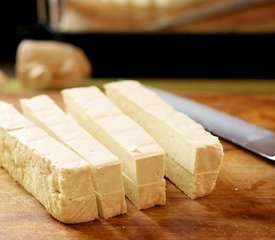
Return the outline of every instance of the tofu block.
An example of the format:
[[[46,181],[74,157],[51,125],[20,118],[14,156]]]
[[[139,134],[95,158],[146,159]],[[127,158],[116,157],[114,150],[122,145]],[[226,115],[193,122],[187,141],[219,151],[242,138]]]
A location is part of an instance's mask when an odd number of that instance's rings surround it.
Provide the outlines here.
[[[149,184],[141,185],[137,185],[132,182],[126,175],[123,175],[123,178],[125,189],[128,194],[127,196],[131,202],[133,202],[138,209],[145,209],[150,208],[156,205],[165,205],[166,201],[165,183],[165,179],[159,182]]]
[[[182,168],[176,168],[180,171],[187,171],[196,177],[202,174],[206,176],[213,174],[213,176],[220,171],[223,157],[223,149],[219,139],[208,132],[199,124],[186,115],[177,111],[151,91],[137,82],[128,80],[130,81],[123,81],[110,83],[105,85],[106,94],[123,112],[127,114],[148,131],[156,141],[165,151],[168,157],[177,163]],[[189,183],[194,187],[192,195],[188,186],[181,183],[181,181],[189,181],[191,178],[184,179],[187,175],[182,172],[182,179],[172,176],[175,174],[180,175],[180,173],[173,172],[172,175],[166,172],[166,176],[178,186],[181,186],[181,190],[185,192],[190,196],[201,196],[209,194],[208,190],[202,191],[206,193],[197,193],[198,189],[195,185],[196,180]],[[207,183],[206,181],[203,188],[212,189],[211,186],[215,185],[216,177],[210,177]]]
[[[118,191],[116,192],[101,194],[96,193],[96,197],[98,206],[98,211],[101,215],[102,218],[107,219],[111,217],[112,216],[114,216],[128,212],[127,211],[127,207],[125,201],[125,191]],[[123,202],[122,200],[123,198]]]
[[[195,199],[208,195],[214,190],[218,176],[219,172],[214,172],[198,174],[192,174],[189,172],[175,161],[169,157],[167,157],[166,160],[165,172],[165,176],[187,195],[189,197],[192,199]]]
[[[124,174],[137,186],[161,182],[164,178],[164,152],[162,149],[148,133],[133,120],[127,116],[117,107],[96,87],[85,87],[81,88],[66,89],[62,91],[63,98],[67,112],[69,112],[79,123],[83,127],[102,143],[110,149],[113,153],[119,157],[122,162],[122,169]],[[156,204],[162,205],[164,201],[158,202],[154,199],[150,199]],[[126,195],[129,199],[129,193],[125,188]],[[158,191],[163,191],[166,189],[158,188]]]
[[[92,175],[95,192],[97,199],[99,215],[105,219],[128,212],[125,199],[125,193],[122,178],[122,172],[121,163],[119,159],[81,127],[70,117],[49,97],[45,95],[40,95],[29,99],[20,99],[20,103],[23,110],[24,115],[45,131],[77,154],[89,163],[92,169]]]
[[[40,202],[53,217],[62,222],[67,223],[78,223],[91,221],[98,217],[97,205],[92,180],[92,172],[89,164],[72,151],[37,127],[16,110],[12,105],[4,102],[0,102],[0,152],[1,166],[19,183]]]

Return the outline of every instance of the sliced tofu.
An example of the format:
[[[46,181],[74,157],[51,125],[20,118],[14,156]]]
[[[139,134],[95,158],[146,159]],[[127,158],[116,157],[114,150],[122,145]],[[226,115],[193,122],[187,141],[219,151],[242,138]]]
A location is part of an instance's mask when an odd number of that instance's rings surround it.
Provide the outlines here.
[[[121,161],[104,146],[100,143],[81,127],[59,107],[55,103],[51,98],[45,95],[41,95],[28,99],[20,99],[20,102],[24,115],[45,131],[76,153],[91,165],[93,174],[93,182],[98,205],[99,214],[102,218],[106,219],[117,215],[126,213],[127,211],[124,188],[122,178]]]
[[[162,149],[146,131],[130,118],[127,116],[117,107],[96,87],[88,87],[84,88],[79,88],[67,89],[62,91],[63,98],[67,111],[89,132],[121,159],[123,172],[131,181],[135,186],[136,190],[142,185],[162,182],[164,178],[164,152]],[[154,198],[148,198],[145,206],[163,205],[165,201],[159,201],[159,194],[165,199],[165,188],[157,188],[158,193]],[[140,202],[139,200],[147,197],[141,196],[133,198],[134,195],[129,193],[129,188],[125,188],[126,195],[134,204]],[[135,191],[139,194],[143,194],[143,191]],[[140,209],[141,204],[136,205]]]
[[[215,172],[196,174],[192,174],[189,172],[175,161],[168,156],[166,159],[166,163],[165,172],[166,177],[172,182],[180,189],[189,197],[192,199],[197,199],[197,198],[205,196],[211,193],[215,187],[219,172]]]
[[[78,223],[90,221],[98,218],[97,205],[92,180],[92,172],[89,164],[72,151],[37,127],[16,110],[12,105],[4,102],[0,102],[0,152],[1,166],[6,169],[9,174],[39,201],[53,217],[64,223]]]
[[[128,195],[128,198],[132,200],[135,205],[138,209],[146,209],[152,207],[156,205],[165,205],[166,199],[165,188],[166,184],[165,183],[165,179],[162,179],[162,181],[149,184],[139,185],[134,184],[126,175],[123,175],[123,178],[125,189]]]
[[[178,186],[183,191],[192,198],[200,197],[209,194],[216,181],[216,175],[220,170],[223,157],[223,148],[218,138],[205,131],[203,127],[184,114],[177,111],[151,91],[135,81],[122,81],[105,84],[106,95],[127,114],[135,120],[149,132],[157,142],[166,152],[171,161],[167,160],[166,172],[166,176]],[[210,176],[207,181],[200,181],[200,190],[198,190],[196,183],[199,176]],[[171,168],[172,161],[175,161],[177,165],[182,166],[177,168],[178,173]],[[191,190],[189,185],[183,184],[186,180],[193,188]],[[180,176],[182,171],[182,179],[173,175]],[[184,174],[185,171],[191,174]]]

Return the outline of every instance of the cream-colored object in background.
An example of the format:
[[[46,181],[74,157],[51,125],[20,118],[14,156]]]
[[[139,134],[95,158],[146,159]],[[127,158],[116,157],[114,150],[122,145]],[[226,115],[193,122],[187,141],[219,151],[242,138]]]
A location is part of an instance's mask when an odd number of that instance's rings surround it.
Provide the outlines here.
[[[92,66],[84,52],[79,48],[71,44],[62,42],[43,40],[45,41],[33,40],[24,40],[18,45],[16,56],[16,75],[22,84],[23,86],[35,89],[65,88],[80,86],[91,74]]]
[[[10,175],[39,201],[53,217],[64,223],[80,223],[95,220],[98,216],[97,207],[92,180],[92,172],[89,164],[72,151],[37,127],[16,110],[12,105],[4,102],[0,102],[0,165],[7,170]]]
[[[126,179],[130,179],[133,186],[135,186],[135,190],[125,187],[126,196],[140,209],[148,208],[157,205],[161,205],[165,204],[165,186],[163,182],[164,176],[164,152],[149,134],[135,122],[127,116],[117,107],[96,87],[87,87],[83,88],[66,89],[62,91],[63,98],[66,109],[71,115],[75,117],[80,124],[95,137],[121,159],[125,185]],[[144,187],[145,185],[162,182],[161,188],[157,183],[153,195],[149,193],[152,189],[154,185],[149,188]],[[134,195],[129,191],[134,191]],[[144,189],[143,191],[139,189]]]
[[[106,84],[105,87],[107,96],[123,110],[127,114],[134,119],[150,133],[161,147],[165,150],[168,156],[166,163],[166,176],[177,186],[191,198],[198,198],[209,194],[214,188],[219,171],[221,167],[223,156],[223,148],[217,137],[215,137],[208,132],[200,125],[187,116],[182,113],[178,112],[148,89],[144,87],[139,83],[135,81],[123,81]]]
[[[150,30],[150,24],[154,21],[168,18],[180,13],[190,3],[195,3],[201,0],[67,0],[62,6],[62,10],[58,12],[54,10],[59,7],[53,0],[50,7],[52,14],[51,28],[63,32],[82,32],[105,31],[125,31]],[[59,16],[58,13],[62,13]]]
[[[5,85],[7,81],[8,77],[4,72],[4,70],[3,72],[0,68],[0,90],[4,85],[5,87]]]
[[[93,180],[98,206],[99,215],[103,218],[106,219],[117,215],[126,213],[127,209],[125,199],[125,194],[122,177],[121,163],[119,159],[81,127],[70,117],[59,108],[51,98],[45,95],[41,95],[28,99],[20,99],[20,102],[24,115],[49,134],[78,154],[91,165],[93,172]]]

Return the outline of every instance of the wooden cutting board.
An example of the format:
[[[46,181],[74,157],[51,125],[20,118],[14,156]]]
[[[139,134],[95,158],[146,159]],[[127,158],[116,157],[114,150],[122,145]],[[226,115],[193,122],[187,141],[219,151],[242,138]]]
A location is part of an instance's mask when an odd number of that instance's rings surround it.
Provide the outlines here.
[[[106,220],[101,219],[87,223],[72,225],[65,225],[53,219],[39,203],[10,177],[4,170],[0,168],[0,239],[158,239],[271,239],[275,239],[275,162],[268,161],[223,140],[222,141],[225,153],[224,161],[216,187],[211,195],[197,200],[191,200],[167,180],[167,206],[156,207],[141,211],[139,211],[127,200],[128,211],[127,215],[119,216]],[[193,94],[189,93],[184,95],[234,115],[262,127],[275,131],[275,95],[242,94],[229,94],[203,93]],[[30,97],[39,93],[30,93],[28,94],[0,94],[0,99],[18,105],[18,97]],[[46,92],[62,106],[59,92]]]

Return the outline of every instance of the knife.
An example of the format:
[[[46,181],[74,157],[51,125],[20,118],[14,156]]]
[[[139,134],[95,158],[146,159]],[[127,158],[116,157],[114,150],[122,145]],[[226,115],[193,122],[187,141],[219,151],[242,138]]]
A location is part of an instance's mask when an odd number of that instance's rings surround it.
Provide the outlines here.
[[[209,6],[188,12],[184,11],[180,14],[176,16],[168,17],[164,17],[160,19],[155,21],[151,25],[147,26],[152,30],[166,30],[177,25],[182,24],[186,24],[196,22],[208,18],[224,14],[231,12],[245,9],[251,7],[268,3],[274,2],[274,0],[234,0],[228,1],[223,1],[219,3],[211,4],[211,0],[208,4]]]
[[[275,133],[266,129],[258,127],[245,121],[215,109],[191,100],[153,87],[147,87],[154,92],[165,101],[174,107],[178,111],[182,112],[186,114],[199,123],[203,125],[205,129],[214,134],[246,149],[261,156],[271,160],[275,161]]]

